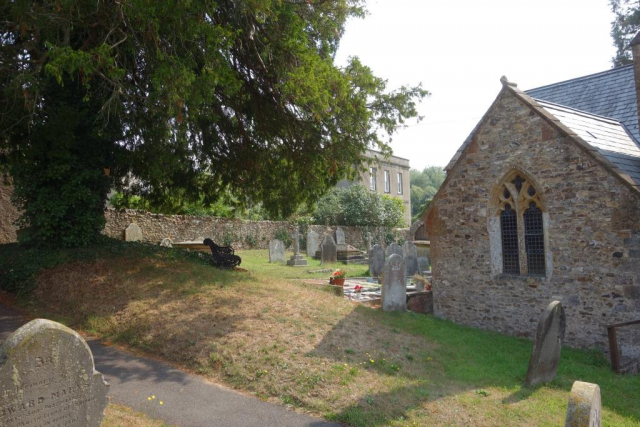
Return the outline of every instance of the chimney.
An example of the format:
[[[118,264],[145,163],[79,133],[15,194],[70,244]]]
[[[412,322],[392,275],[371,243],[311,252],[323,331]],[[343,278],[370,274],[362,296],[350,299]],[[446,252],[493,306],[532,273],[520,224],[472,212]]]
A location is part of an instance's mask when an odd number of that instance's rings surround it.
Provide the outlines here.
[[[640,32],[638,32],[631,42],[630,45],[632,52],[633,61],[634,77],[636,93],[636,99],[638,110],[638,123],[640,127]]]

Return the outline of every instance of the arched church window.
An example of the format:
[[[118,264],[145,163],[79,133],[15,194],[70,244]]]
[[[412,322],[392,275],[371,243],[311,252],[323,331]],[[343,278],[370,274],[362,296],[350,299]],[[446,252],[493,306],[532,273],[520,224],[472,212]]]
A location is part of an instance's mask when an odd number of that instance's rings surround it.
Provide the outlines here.
[[[515,173],[505,180],[498,194],[499,209],[502,264],[502,274],[544,275],[546,271],[545,258],[544,227],[542,203],[538,192],[531,182],[521,174]]]

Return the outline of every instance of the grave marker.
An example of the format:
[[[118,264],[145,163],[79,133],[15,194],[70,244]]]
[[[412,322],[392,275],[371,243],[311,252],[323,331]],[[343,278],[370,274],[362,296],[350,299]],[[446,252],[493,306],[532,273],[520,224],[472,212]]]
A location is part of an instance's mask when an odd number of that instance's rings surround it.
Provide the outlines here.
[[[412,276],[417,273],[419,273],[417,254],[417,249],[413,242],[407,241],[403,245],[403,249],[405,264],[407,272],[407,276]]]
[[[165,238],[160,242],[160,246],[163,247],[172,248],[173,246],[173,241],[169,238]]]
[[[58,323],[37,318],[15,331],[0,347],[0,425],[8,427],[26,426],[33,427],[53,426],[76,427],[99,427],[102,421],[104,410],[108,403],[107,394],[109,386],[95,369],[92,353],[83,338],[74,331]]]
[[[419,273],[417,274],[424,275],[428,271],[430,271],[430,267],[429,262],[427,257],[419,257],[417,261],[418,263],[418,267]]]
[[[292,236],[294,253],[291,258],[287,262],[287,266],[307,266],[308,264],[306,259],[300,254],[299,233],[296,228]]]
[[[314,257],[316,253],[319,249],[319,235],[315,232],[311,230],[312,231],[309,231],[307,235],[306,248],[306,252],[308,257]]]
[[[127,241],[138,241],[142,240],[142,231],[140,227],[135,223],[131,223],[126,229],[124,235],[124,240]]]
[[[272,239],[274,240],[269,241],[269,263],[281,262],[285,262],[285,250],[283,242],[277,239]]]
[[[346,243],[345,233],[344,232],[341,227],[337,227],[336,232],[335,230],[336,240],[336,244],[339,245],[345,245]]]
[[[601,427],[601,398],[599,386],[595,384],[578,381],[575,381],[572,387],[569,400],[565,423],[565,427]]]
[[[392,254],[397,254],[401,256],[402,257],[404,257],[404,255],[402,247],[397,244],[398,243],[393,242],[387,247],[386,251],[386,255],[388,259]]]
[[[321,264],[330,263],[337,263],[337,246],[332,236],[330,235],[325,235],[321,247]]]
[[[380,245],[376,244],[371,249],[369,252],[369,271],[372,278],[380,277],[383,271],[385,263],[385,254],[384,250]]]
[[[367,252],[371,250],[372,248],[372,237],[371,232],[366,232],[365,239],[366,248]]]
[[[563,341],[566,327],[566,318],[564,310],[560,301],[553,301],[549,305],[541,317],[538,324],[533,350],[530,358],[529,365],[525,382],[525,386],[530,387],[543,383],[552,381],[555,377],[557,370],[560,357],[562,341]]]
[[[384,276],[382,288],[382,307],[383,311],[401,311],[406,310],[406,286],[405,265],[403,257],[397,254],[392,254],[385,263],[384,272]]]

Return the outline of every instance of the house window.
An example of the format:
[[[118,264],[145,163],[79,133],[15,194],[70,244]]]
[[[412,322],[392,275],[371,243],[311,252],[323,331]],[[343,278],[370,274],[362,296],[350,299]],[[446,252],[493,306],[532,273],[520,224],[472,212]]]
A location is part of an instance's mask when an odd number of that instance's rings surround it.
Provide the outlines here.
[[[376,189],[376,168],[370,167],[370,189],[373,191],[377,190]]]
[[[499,218],[500,246],[502,262],[501,273],[517,275],[546,275],[545,235],[542,204],[538,193],[533,185],[519,173],[514,173],[500,186],[496,197],[499,206],[497,214]]]
[[[402,177],[402,173],[397,173],[398,195],[399,194],[403,194],[403,186]]]
[[[385,170],[384,172],[385,184],[385,193],[389,193],[390,191],[390,174],[388,170]]]

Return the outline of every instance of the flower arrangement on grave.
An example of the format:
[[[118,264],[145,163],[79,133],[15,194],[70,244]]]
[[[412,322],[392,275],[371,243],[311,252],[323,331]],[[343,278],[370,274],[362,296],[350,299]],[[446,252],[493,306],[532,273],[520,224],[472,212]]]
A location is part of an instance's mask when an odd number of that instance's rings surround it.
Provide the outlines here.
[[[346,273],[346,271],[340,269],[336,269],[333,273],[329,280],[330,284],[336,285],[339,286],[343,286],[345,281]]]

